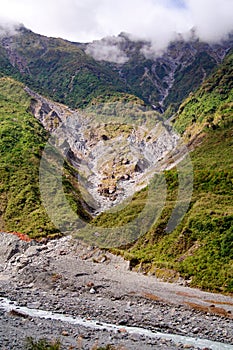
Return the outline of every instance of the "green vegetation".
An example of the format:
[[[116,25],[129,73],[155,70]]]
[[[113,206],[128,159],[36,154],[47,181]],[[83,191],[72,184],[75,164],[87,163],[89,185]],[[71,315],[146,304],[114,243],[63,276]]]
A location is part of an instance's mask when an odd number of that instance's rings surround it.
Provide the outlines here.
[[[232,123],[233,103],[233,83],[232,79],[233,73],[233,52],[226,57],[224,62],[216,71],[211,78],[206,80],[201,87],[195,94],[191,94],[189,98],[182,103],[177,114],[174,126],[181,134],[185,134],[185,137],[189,139],[201,132],[205,128],[213,129],[214,130],[221,127],[221,126],[226,127]]]
[[[232,136],[233,128],[209,132],[201,147],[197,148],[191,155],[194,169],[194,190],[191,205],[182,222],[172,233],[166,233],[166,226],[176,199],[176,194],[174,190],[177,186],[177,175],[175,170],[167,172],[168,195],[166,204],[160,218],[152,229],[124,254],[138,264],[142,262],[146,271],[153,273],[158,277],[170,280],[170,271],[176,272],[172,280],[176,279],[179,273],[186,278],[192,278],[191,285],[210,290],[233,292],[233,247],[232,243],[233,237],[233,208],[232,204],[233,176],[233,164],[232,153],[233,149]]]
[[[174,110],[177,110],[177,108],[184,99],[188,96],[189,92],[194,91],[199,87],[205,76],[209,76],[209,75],[213,70],[216,66],[215,60],[209,55],[205,52],[200,52],[192,63],[183,69],[181,65],[176,72],[174,78],[174,84],[170,91],[168,96],[165,101],[165,107],[170,107],[168,106],[173,105]]]
[[[20,73],[11,64],[4,50],[0,47],[0,60],[1,66],[0,89],[0,230],[17,231],[27,234],[31,237],[53,236],[60,235],[58,229],[52,224],[41,203],[39,185],[39,170],[41,154],[49,137],[42,127],[29,112],[31,100],[24,90],[22,84],[3,76],[5,75],[17,77],[36,90],[70,106],[88,106],[86,112],[89,117],[93,113],[98,115],[101,121],[119,114],[121,119],[107,128],[107,138],[124,131],[127,136],[128,122],[155,124],[155,115],[146,108],[143,102],[131,95],[122,92],[133,92],[146,101],[146,97],[153,89],[154,99],[158,93],[150,79],[141,81],[137,77],[145,73],[144,67],[151,69],[152,62],[136,55],[123,67],[128,83],[123,83],[113,65],[98,63],[86,54],[80,46],[58,39],[50,39],[23,29],[21,35],[15,37],[16,54],[23,56],[25,65],[20,68]],[[233,292],[233,210],[232,202],[233,178],[232,140],[233,130],[232,118],[233,110],[233,56],[231,52],[224,62],[197,92],[191,94],[181,105],[174,119],[174,126],[183,136],[191,150],[191,155],[194,171],[194,184],[192,200],[189,208],[181,224],[171,234],[166,231],[167,224],[176,203],[178,185],[178,175],[176,169],[166,172],[168,192],[165,206],[160,217],[148,232],[124,250],[116,250],[137,265],[141,264],[144,270],[167,280],[173,280],[181,276],[191,280],[191,285],[205,289],[226,292]],[[76,179],[77,171],[65,162],[63,177],[63,186],[66,196],[74,211],[86,222],[90,221],[97,229],[113,227],[123,230],[124,226],[136,219],[147,201],[147,188],[135,194],[130,204],[117,213],[112,212],[104,213],[93,219],[87,213]],[[187,66],[185,70],[177,70],[175,87],[167,98],[166,103],[170,108],[166,115],[170,115],[190,89],[197,88],[202,78],[202,67],[208,75],[216,64],[206,53],[201,53],[192,65]],[[59,208],[61,193],[57,193],[55,184],[48,184],[48,193],[56,193],[56,203]],[[157,67],[156,74],[162,79],[165,73],[163,65]],[[61,219],[69,225],[69,217],[61,209]],[[57,164],[51,162],[51,168]]]
[[[46,339],[41,339],[37,341],[31,337],[29,338],[28,339],[27,337],[25,350],[60,350],[61,348],[61,344],[59,340],[57,340],[53,342],[51,340],[51,342]]]
[[[177,199],[178,177],[176,169],[166,172],[166,178],[168,189],[167,200],[161,216],[149,232],[138,239],[130,248],[126,244],[126,250],[113,249],[114,252],[122,254],[135,265],[142,264],[145,271],[154,274],[159,278],[171,281],[175,280],[181,276],[191,280],[191,285],[204,289],[225,292],[233,292],[233,207],[232,203],[233,177],[233,161],[232,157],[233,149],[232,137],[233,133],[232,102],[232,66],[233,55],[229,55],[222,66],[217,70],[211,78],[206,81],[200,89],[182,104],[175,120],[175,126],[184,136],[192,147],[197,141],[195,150],[190,153],[194,171],[194,184],[192,200],[189,208],[181,224],[171,233],[166,233],[166,227]],[[103,213],[92,221],[98,231],[98,227],[123,227],[119,235],[123,233],[124,225],[134,220],[143,208],[147,200],[146,195],[146,189],[134,195],[133,201],[122,210],[115,213]],[[196,124],[193,119],[194,113]]]
[[[9,59],[7,56],[7,54],[4,49],[0,46],[0,68],[1,66],[0,73],[0,77],[7,75],[8,76],[16,76],[14,77],[20,76],[19,72],[18,72],[17,68],[13,67],[9,60]]]
[[[46,133],[36,120],[27,111],[30,105],[30,99],[24,91],[22,85],[8,78],[0,78],[0,134],[1,166],[0,170],[1,174],[0,179],[1,211],[3,215],[1,219],[1,229],[6,229],[12,231],[22,231],[25,233],[30,233],[38,234],[43,231],[53,233],[56,229],[50,224],[46,214],[40,206],[39,200],[38,173],[40,155],[46,140]]]
[[[40,201],[39,178],[39,174],[40,158],[47,139],[47,134],[43,128],[32,115],[28,112],[31,102],[30,98],[23,89],[23,85],[9,78],[0,78],[0,154],[1,158],[0,171],[0,230],[18,231],[27,234],[31,237],[38,237],[59,234],[58,229],[54,227]],[[77,212],[87,221],[88,215],[84,210],[81,203],[79,190],[74,180],[76,175],[73,169],[67,164],[65,168],[63,185],[68,199],[72,204],[73,210]]]
[[[144,57],[140,51],[140,47],[139,46],[132,55],[129,60],[122,68],[122,73],[126,80],[131,93],[137,96],[143,100],[148,104],[152,101],[158,101],[160,97],[160,92],[155,83],[152,79],[155,79],[152,72],[153,60],[147,59]],[[146,76],[145,71],[149,72]]]
[[[35,340],[31,337],[30,337],[26,339],[26,345],[25,350],[60,350],[65,349],[59,340],[51,341],[50,341],[46,339]],[[118,346],[108,345],[99,347],[98,345],[94,345],[89,348],[89,350],[123,350],[122,346]],[[68,350],[79,350],[83,349],[82,344],[77,344],[77,347],[70,346]]]
[[[127,36],[122,34],[124,38],[122,48],[130,59],[122,65],[104,61],[96,61],[85,52],[86,45],[69,42],[58,38],[49,38],[34,33],[26,28],[22,27],[17,35],[13,35],[8,42],[4,42],[0,48],[0,74],[11,76],[27,85],[38,92],[73,108],[79,107],[84,108],[94,99],[116,96],[122,93],[127,93],[138,96],[148,105],[152,104],[158,107],[166,91],[168,95],[163,103],[163,108],[170,109],[168,116],[172,115],[177,109],[183,99],[187,97],[189,93],[199,87],[205,77],[209,75],[218,64],[213,48],[204,42],[194,41],[187,43],[181,40],[173,43],[169,46],[166,56],[156,59],[155,55],[150,58],[144,56],[142,52],[148,44],[142,41],[131,41]],[[175,68],[174,83],[170,90],[168,77]],[[180,62],[174,69],[174,61]],[[7,49],[4,48],[7,43]]]

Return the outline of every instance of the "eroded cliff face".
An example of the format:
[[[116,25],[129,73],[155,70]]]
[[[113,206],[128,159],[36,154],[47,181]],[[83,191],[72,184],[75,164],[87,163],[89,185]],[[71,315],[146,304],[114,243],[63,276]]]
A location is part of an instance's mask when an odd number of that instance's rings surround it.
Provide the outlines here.
[[[161,121],[155,112],[146,110],[144,106],[129,104],[120,105],[102,105],[97,108],[80,112],[74,111],[63,105],[51,101],[26,88],[26,90],[32,97],[31,110],[34,115],[53,136],[56,140],[56,146],[77,170],[79,186],[84,198],[88,191],[85,200],[96,213],[112,208],[147,185],[155,173],[172,166],[171,158],[179,143],[179,137],[168,124]],[[105,112],[105,122],[102,121],[102,113]],[[166,161],[170,157],[169,165]],[[124,109],[125,115],[121,116]]]

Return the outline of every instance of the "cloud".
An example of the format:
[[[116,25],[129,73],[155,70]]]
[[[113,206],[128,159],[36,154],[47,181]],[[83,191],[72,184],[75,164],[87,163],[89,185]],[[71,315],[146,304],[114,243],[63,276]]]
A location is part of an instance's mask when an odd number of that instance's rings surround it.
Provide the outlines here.
[[[121,31],[131,33],[135,38],[148,39],[153,43],[153,47],[157,50],[165,48],[169,41],[175,37],[175,33],[187,33],[191,28],[195,27],[197,32],[201,39],[209,41],[216,41],[221,39],[229,32],[233,30],[233,23],[232,19],[233,7],[233,0],[227,0],[117,0],[42,0],[38,1],[34,0],[1,0],[1,16],[8,19],[22,23],[27,27],[36,32],[50,36],[59,36],[73,41],[86,42],[112,35],[118,35]],[[103,54],[108,58],[110,49],[105,47]],[[112,54],[117,59],[118,53],[111,47]]]
[[[86,53],[91,55],[91,56],[97,60],[102,60],[115,63],[122,64],[126,63],[128,60],[128,58],[126,54],[121,48],[121,44],[123,44],[125,40],[123,37],[119,37],[111,36],[98,41],[95,41],[88,45],[87,50],[86,48]]]
[[[17,29],[19,28],[19,23],[16,22],[11,20],[10,21],[0,17],[0,36],[12,35],[16,33],[17,33]]]
[[[200,38],[205,41],[212,42],[218,41],[225,38],[228,33],[233,31],[233,1],[231,0],[186,0],[189,12],[192,18],[193,25],[196,29],[196,32]]]

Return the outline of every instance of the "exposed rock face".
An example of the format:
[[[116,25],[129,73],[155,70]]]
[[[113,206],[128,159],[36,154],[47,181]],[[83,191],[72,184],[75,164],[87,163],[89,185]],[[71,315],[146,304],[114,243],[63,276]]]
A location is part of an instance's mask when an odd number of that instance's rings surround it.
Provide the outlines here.
[[[31,111],[36,118],[40,121],[47,131],[52,132],[64,121],[66,117],[70,115],[74,112],[67,107],[58,103],[56,103],[43,97],[30,89],[26,86],[25,91],[32,97],[31,106]]]
[[[26,73],[30,74],[30,71],[26,61],[15,49],[14,41],[12,37],[4,37],[1,41],[1,43],[7,54],[9,58],[9,60],[13,67],[17,67],[22,74]]]
[[[125,121],[115,116],[114,119],[110,117],[109,121],[104,123],[99,120],[99,114],[91,113],[86,110],[83,114],[75,112],[64,106],[50,101],[42,97],[26,87],[26,91],[33,97],[32,106],[32,111],[37,119],[41,122],[48,131],[53,133],[56,138],[56,145],[66,156],[70,162],[79,171],[79,185],[86,189],[96,202],[96,206],[95,210],[99,212],[110,208],[119,203],[147,185],[154,173],[161,170],[160,161],[170,155],[174,151],[178,144],[179,138],[169,125],[159,120],[155,113],[151,112],[154,119],[153,125],[153,129],[148,126],[147,115],[148,111],[143,111],[140,105],[140,118],[135,122],[129,120]],[[138,111],[136,106],[133,114],[137,115]],[[125,109],[130,107],[126,104]]]

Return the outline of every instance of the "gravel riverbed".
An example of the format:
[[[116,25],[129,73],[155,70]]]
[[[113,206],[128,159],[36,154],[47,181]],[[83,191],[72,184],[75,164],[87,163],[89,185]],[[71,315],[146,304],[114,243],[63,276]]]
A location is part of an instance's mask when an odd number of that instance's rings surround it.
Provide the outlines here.
[[[91,349],[94,344],[103,345],[109,344],[120,346],[124,349],[149,349],[233,349],[233,298],[229,296],[204,292],[177,284],[158,282],[154,276],[145,276],[134,271],[130,271],[128,262],[119,257],[94,247],[89,247],[71,237],[65,237],[61,239],[42,243],[32,241],[28,243],[20,240],[14,235],[1,233],[0,252],[0,350],[25,349],[25,341],[27,337],[55,339],[60,339],[64,349]],[[43,318],[31,314],[21,310],[40,310],[51,313],[57,317]],[[87,321],[95,321],[95,328],[87,324],[69,322],[69,318],[61,319],[55,315],[69,316],[73,320],[80,318]],[[213,344],[198,343],[195,339],[202,339],[211,340]],[[12,303],[12,308],[4,309],[3,305],[6,300]],[[166,334],[182,336],[173,338],[166,337]],[[133,331],[133,327],[137,327],[138,331]],[[190,337],[195,340],[189,342]]]

